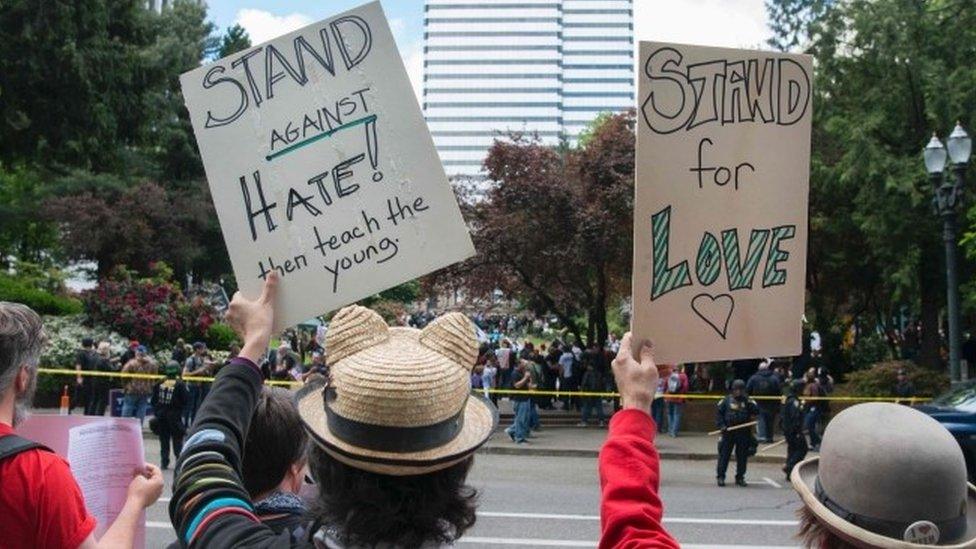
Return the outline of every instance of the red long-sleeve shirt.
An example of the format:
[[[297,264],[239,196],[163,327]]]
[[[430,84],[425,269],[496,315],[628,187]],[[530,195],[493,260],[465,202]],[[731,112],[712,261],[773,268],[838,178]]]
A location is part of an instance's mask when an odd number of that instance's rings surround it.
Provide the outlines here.
[[[656,429],[650,415],[639,410],[627,409],[616,413],[611,420],[608,437],[599,455],[599,468],[601,487],[601,532],[600,549],[619,548],[635,549],[640,548],[680,548],[679,544],[666,531],[662,523],[663,505],[658,493],[660,472],[659,456],[653,442]]]

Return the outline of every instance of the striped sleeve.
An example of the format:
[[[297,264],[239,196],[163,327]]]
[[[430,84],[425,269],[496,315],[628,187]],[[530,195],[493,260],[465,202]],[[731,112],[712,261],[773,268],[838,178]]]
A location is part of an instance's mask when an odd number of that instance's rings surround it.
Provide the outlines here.
[[[169,507],[169,514],[181,545],[185,547],[202,547],[213,548],[246,546],[253,547],[288,547],[288,537],[277,536],[256,518],[250,499],[241,479],[243,444],[263,381],[256,366],[247,359],[237,358],[219,372],[207,397],[201,406],[175,469],[173,492]]]

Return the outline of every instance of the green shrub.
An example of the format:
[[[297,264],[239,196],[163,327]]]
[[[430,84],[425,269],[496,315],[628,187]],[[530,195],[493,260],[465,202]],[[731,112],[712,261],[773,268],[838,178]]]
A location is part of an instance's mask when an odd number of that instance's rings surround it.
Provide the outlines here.
[[[229,325],[219,322],[215,322],[208,327],[206,335],[206,342],[210,349],[222,350],[226,350],[233,344],[241,345],[241,341],[236,333]]]
[[[0,301],[5,301],[21,303],[30,307],[40,315],[55,315],[59,316],[79,314],[83,311],[82,301],[69,297],[56,295],[28,284],[16,278],[5,275],[0,275]]]
[[[886,361],[892,359],[890,348],[884,338],[876,333],[870,333],[859,338],[848,353],[848,361],[854,371],[861,370]]]
[[[850,373],[847,379],[847,390],[851,395],[873,397],[890,397],[897,382],[897,371],[904,369],[910,381],[914,384],[917,396],[935,396],[950,387],[948,377],[942,372],[922,368],[910,361],[887,361],[876,364],[870,368]]]

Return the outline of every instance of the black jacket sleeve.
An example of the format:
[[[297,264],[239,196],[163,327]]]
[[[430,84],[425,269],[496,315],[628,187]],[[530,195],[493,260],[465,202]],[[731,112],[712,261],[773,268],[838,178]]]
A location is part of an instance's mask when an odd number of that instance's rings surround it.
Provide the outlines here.
[[[255,365],[246,359],[237,358],[219,372],[208,395],[201,406],[175,469],[173,494],[169,508],[170,517],[181,544],[190,547],[222,548],[237,547],[289,547],[291,535],[287,531],[277,535],[255,517],[250,498],[241,481],[242,448],[262,385],[262,379]]]

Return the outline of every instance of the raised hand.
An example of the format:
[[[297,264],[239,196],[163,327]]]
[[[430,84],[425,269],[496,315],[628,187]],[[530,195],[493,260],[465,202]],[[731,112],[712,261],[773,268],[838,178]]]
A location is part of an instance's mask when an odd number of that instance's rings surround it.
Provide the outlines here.
[[[261,360],[270,341],[274,320],[274,304],[279,281],[277,273],[273,272],[266,278],[261,296],[256,300],[245,299],[240,292],[235,293],[226,314],[226,321],[242,338],[244,345],[239,356],[250,360],[256,364]]]
[[[641,344],[639,361],[634,358],[632,351],[632,336],[629,332],[624,335],[617,355],[612,363],[612,367],[618,390],[621,396],[621,404],[624,409],[633,408],[649,413],[659,381],[659,373],[653,358],[653,351],[650,342],[646,341]]]

